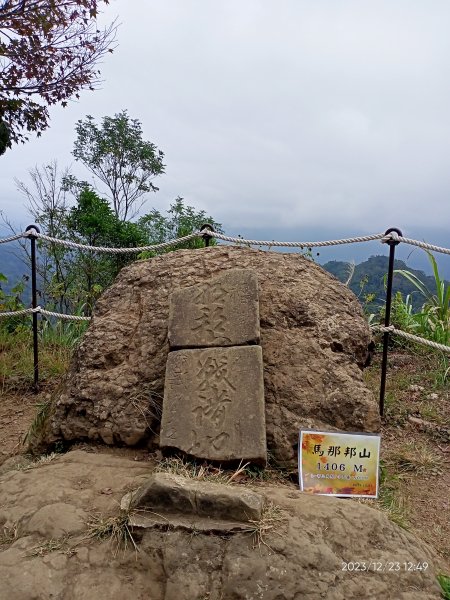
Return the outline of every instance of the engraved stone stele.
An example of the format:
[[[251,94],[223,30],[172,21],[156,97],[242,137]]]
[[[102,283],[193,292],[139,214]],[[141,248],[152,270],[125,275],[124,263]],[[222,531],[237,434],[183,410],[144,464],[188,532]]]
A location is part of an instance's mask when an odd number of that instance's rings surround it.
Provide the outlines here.
[[[229,346],[248,344],[258,344],[260,339],[258,285],[257,276],[253,271],[245,269],[231,269],[207,282],[174,291],[170,298],[168,333],[169,344],[171,349]]]
[[[207,460],[224,461],[243,460],[265,465],[267,459],[262,351],[260,346],[236,346],[224,348],[182,350],[171,352],[167,360],[162,420],[159,447],[180,449],[190,455]]]

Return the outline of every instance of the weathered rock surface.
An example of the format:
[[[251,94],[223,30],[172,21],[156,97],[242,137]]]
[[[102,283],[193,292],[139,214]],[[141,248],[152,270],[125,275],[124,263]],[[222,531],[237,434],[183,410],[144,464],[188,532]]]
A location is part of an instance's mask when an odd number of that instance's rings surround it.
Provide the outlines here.
[[[176,448],[198,458],[220,461],[245,460],[265,465],[267,459],[264,398],[263,364],[261,346],[234,346],[232,347],[174,351],[169,354],[166,369],[165,386],[160,438],[160,448]]]
[[[122,270],[115,282],[98,301],[92,322],[76,354],[62,390],[58,396],[43,441],[90,439],[130,445],[157,442],[164,385],[165,366],[169,350],[168,335],[169,298],[173,291],[204,282],[232,268],[251,270],[257,273],[260,299],[261,344],[263,349],[267,437],[268,449],[278,462],[295,466],[298,432],[300,428],[333,428],[355,431],[376,431],[379,426],[378,405],[362,379],[362,369],[367,359],[371,335],[356,297],[344,286],[313,262],[295,254],[270,253],[246,248],[221,246],[195,250],[181,250],[136,263]]]
[[[227,346],[233,346],[245,344],[258,344],[260,340],[258,286],[257,275],[250,270],[232,269],[204,283],[176,290],[171,294],[168,327],[168,339],[170,347],[175,349]]]
[[[91,600],[95,598],[146,600],[285,600],[418,600],[438,600],[440,595],[436,580],[437,567],[433,553],[424,543],[387,520],[385,515],[355,501],[305,495],[291,487],[257,486],[280,511],[280,517],[267,532],[260,547],[250,533],[236,533],[226,536],[174,528],[136,530],[134,534],[139,551],[117,549],[111,542],[88,539],[89,525],[79,530],[78,515],[96,515],[104,520],[118,511],[118,503],[125,492],[140,486],[149,476],[150,464],[98,454],[75,451],[28,471],[12,471],[0,477],[0,532],[5,532],[0,545],[0,600]],[[370,568],[366,571],[344,570],[343,563],[364,561],[382,565],[399,564],[399,570]],[[403,567],[404,563],[418,564],[428,562],[428,569],[414,572]],[[64,526],[63,513],[67,515],[68,533]],[[56,529],[54,511],[59,515]]]
[[[240,529],[249,530],[249,522],[261,520],[265,501],[262,495],[241,486],[233,486],[196,480],[168,473],[155,473],[138,489],[125,495],[121,502],[121,508],[125,510],[135,509],[136,513],[131,515],[129,521],[133,526],[148,527],[158,525],[212,531],[231,531]]]

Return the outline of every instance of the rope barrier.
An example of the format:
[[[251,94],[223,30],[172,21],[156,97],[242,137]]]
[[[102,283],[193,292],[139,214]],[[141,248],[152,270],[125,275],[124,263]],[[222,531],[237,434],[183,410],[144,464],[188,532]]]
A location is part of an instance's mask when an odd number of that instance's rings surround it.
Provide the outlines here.
[[[39,312],[39,307],[35,307],[37,308],[31,308],[14,311],[6,311],[0,312],[0,318],[5,317],[13,317],[20,316],[28,314],[32,314],[36,312]]]
[[[241,244],[256,245],[264,246],[295,247],[305,248],[320,247],[363,242],[370,241],[381,240],[386,237],[384,233],[365,236],[327,241],[305,242],[290,242],[259,240],[248,240],[243,238],[227,236],[213,231],[210,233],[212,237],[225,241]]]
[[[63,320],[78,321],[90,321],[91,317],[82,316],[74,315],[68,315],[66,314],[49,311],[46,310],[41,308],[39,312],[43,315],[45,316],[49,316],[59,318]]]
[[[38,306],[35,308],[31,308],[14,311],[6,311],[0,312],[0,318],[13,317],[26,315],[28,314],[39,313],[45,316],[49,316],[59,318],[64,320],[81,321],[90,321],[91,317],[80,316],[74,315],[70,315],[49,311]]]
[[[405,332],[401,330],[397,329],[392,325],[387,327],[379,325],[375,325],[371,327],[372,330],[384,333],[385,332],[394,334],[404,338],[433,348],[445,352],[450,352],[450,346],[442,344]]]
[[[18,234],[5,238],[0,239],[0,244],[11,242],[25,237],[29,237],[29,232],[23,232],[19,234]]]
[[[392,239],[396,239],[401,242],[418,247],[423,249],[446,254],[450,255],[450,249],[418,241],[413,239],[407,238],[401,236],[397,236],[397,238],[393,237]],[[390,233],[389,236],[393,236],[393,233]]]
[[[349,244],[380,240],[383,244],[392,240],[415,246],[427,250],[450,255],[450,249],[405,237],[400,236],[395,232],[391,232],[387,235],[383,233],[335,240],[295,242],[270,240],[254,240],[224,235],[211,229],[205,232],[196,231],[188,235],[158,244],[139,247],[118,248],[84,245],[38,233],[34,228],[20,234],[0,239],[0,244],[14,241],[19,239],[33,236],[44,241],[61,245],[70,248],[96,252],[117,254],[136,253],[147,251],[155,251],[177,245],[198,238],[203,238],[205,233],[211,238],[242,245],[275,247],[310,248]]]
[[[180,244],[204,236],[199,232],[195,232],[186,236],[158,244],[139,247],[118,248],[95,246],[80,244],[66,240],[62,240],[41,234],[31,230],[38,239],[61,245],[69,248],[104,253],[117,254],[138,253],[146,251],[154,251],[159,250]]]

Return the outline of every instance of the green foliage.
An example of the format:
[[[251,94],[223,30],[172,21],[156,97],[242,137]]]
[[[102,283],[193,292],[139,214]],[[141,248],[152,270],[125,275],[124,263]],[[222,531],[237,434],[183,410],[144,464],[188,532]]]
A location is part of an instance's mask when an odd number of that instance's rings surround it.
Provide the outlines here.
[[[123,111],[112,117],[104,117],[100,127],[95,123],[92,116],[87,116],[85,120],[78,120],[76,127],[77,138],[74,145],[73,155],[97,178],[104,184],[109,199],[112,203],[116,217],[124,221],[134,217],[143,203],[139,201],[144,194],[158,190],[151,181],[164,172],[163,154],[152,142],[142,140],[142,127],[139,121],[128,116],[127,111]]]
[[[121,221],[115,214],[107,200],[100,198],[90,187],[84,187],[79,194],[76,206],[72,207],[68,213],[66,223],[67,231],[66,235],[75,242],[92,246],[121,247],[133,247],[144,245],[147,241],[145,233],[137,223]],[[135,258],[134,254],[115,255],[99,253],[92,251],[83,251],[78,253],[70,252],[70,273],[72,287],[70,291],[73,301],[73,310],[83,305],[86,313],[90,314],[96,299],[105,288],[110,285],[120,269]]]
[[[415,316],[417,319],[418,314],[414,312],[410,294],[408,294],[404,299],[401,292],[396,292],[393,296],[392,300],[390,321],[395,327],[404,331],[412,332],[416,325]],[[380,312],[382,320],[384,318],[384,306]]]
[[[409,283],[415,291],[417,297],[422,299],[418,309],[413,299],[413,292],[404,296],[400,290],[393,294],[390,319],[390,323],[398,329],[450,347],[450,285],[441,278],[439,272],[435,258],[431,253],[427,253],[433,270],[433,277],[421,278],[414,272],[404,269],[397,269],[395,273]],[[436,385],[445,385],[450,373],[449,358],[447,354],[443,352],[439,354],[439,368],[436,373],[435,380]],[[398,336],[392,336],[391,343],[404,347],[411,346],[412,343]],[[385,310],[384,305],[378,312],[379,321],[383,323]],[[376,314],[369,316],[369,321],[375,320]],[[426,351],[424,346],[420,346],[420,351]],[[386,281],[386,274],[383,279]]]
[[[0,155],[4,154],[7,148],[11,145],[9,128],[5,122],[0,118]]]
[[[68,350],[72,350],[76,345],[88,326],[89,321],[70,321],[58,320],[54,321],[46,318],[41,318],[40,322],[39,337],[39,342],[48,348],[53,350],[57,355],[61,348],[62,350],[61,360],[55,361],[56,365],[56,373],[59,373],[59,363],[64,360]]]
[[[170,207],[165,216],[155,209],[148,214],[140,218],[138,224],[146,234],[150,244],[157,244],[188,235],[199,230],[203,224],[208,223],[213,227],[215,231],[222,232],[221,225],[203,211],[196,212],[195,208],[191,206],[185,206],[183,198],[178,197]],[[177,249],[182,248],[200,248],[204,247],[204,241],[200,238],[196,238],[176,247]],[[147,258],[153,255],[152,253],[143,253],[139,258]],[[216,241],[211,238],[210,245],[215,245]],[[176,248],[170,247],[165,250],[166,253]]]
[[[450,576],[445,575],[440,573],[437,577],[440,586],[442,591],[442,596],[444,600],[450,600]]]
[[[430,289],[417,275],[407,270],[396,270],[397,273],[406,279],[416,288],[423,300],[421,312],[413,313],[411,304],[407,297],[403,303],[403,309],[406,317],[405,323],[408,328],[407,330],[431,340],[446,345],[450,345],[450,285],[446,284],[445,280],[440,276],[436,260],[432,254],[427,252],[428,257],[432,267],[434,279],[434,289]],[[398,301],[398,305],[402,304],[401,295]]]
[[[395,261],[391,315],[391,324],[402,330],[445,345],[450,345],[450,284],[441,277],[434,256],[427,252],[434,276],[428,276],[421,271],[407,269],[404,261]],[[348,263],[333,261],[327,263],[323,266],[342,281],[346,281],[362,302],[363,306],[371,322],[377,319],[384,321],[386,274],[388,266],[387,257],[375,256],[353,268],[350,279],[348,275]],[[442,357],[443,374],[448,370],[448,358]],[[395,344],[407,345],[408,343],[400,338],[395,338]]]
[[[33,189],[29,189],[24,183],[17,181],[18,189],[27,197],[29,209],[37,225],[49,236],[92,247],[123,248],[134,248],[156,244],[187,235],[197,230],[207,221],[220,232],[220,225],[204,212],[184,205],[182,197],[178,197],[165,216],[155,209],[135,222],[131,220],[142,204],[142,195],[158,190],[151,180],[164,172],[163,155],[151,142],[143,140],[141,122],[129,117],[125,110],[113,117],[104,117],[100,126],[89,116],[78,122],[76,128],[77,137],[73,153],[108,191],[109,198],[101,197],[96,187],[77,179],[66,170],[60,173],[56,161],[30,171]],[[38,241],[38,271],[40,304],[59,312],[91,314],[95,301],[105,288],[110,285],[121,268],[137,258],[147,258],[154,253],[100,253],[95,250],[77,250],[54,243]],[[186,248],[203,248],[204,240],[196,239],[179,246]]]
[[[4,274],[0,272],[0,311],[7,312],[21,310],[25,308],[22,298],[26,283],[24,278],[13,286],[7,294],[4,290],[2,286],[8,283],[8,279]],[[29,320],[29,316],[25,315],[21,316],[9,317],[0,318],[0,330],[9,333],[22,329]]]
[[[95,65],[108,51],[112,51],[115,33],[114,24],[100,31],[96,20],[99,0],[66,0],[62,2],[39,0],[28,2],[21,0],[0,1],[0,53],[2,60],[0,75],[0,153],[12,143],[23,142],[28,139],[27,132],[37,132],[38,137],[48,126],[49,115],[48,107],[55,104],[66,105],[68,99],[78,96],[81,89],[93,89],[99,79],[99,72]],[[109,0],[103,0],[107,5]]]
[[[185,206],[182,198],[177,198],[165,215],[155,209],[135,222],[124,221],[118,217],[108,201],[100,196],[85,183],[71,182],[72,192],[76,194],[75,204],[70,206],[65,196],[57,191],[58,181],[56,164],[45,166],[43,173],[34,172],[35,182],[39,183],[42,197],[33,202],[33,215],[35,220],[49,235],[84,245],[110,247],[126,247],[133,248],[155,244],[187,235],[199,229],[205,222],[209,222],[218,232],[222,227],[203,211],[196,211],[192,206]],[[78,251],[59,245],[38,242],[38,268],[40,284],[41,304],[51,309],[72,314],[91,314],[95,302],[104,289],[110,285],[122,267],[139,258],[148,258],[155,254],[150,252],[119,254],[99,253],[95,251]],[[204,246],[203,239],[195,239],[178,246],[176,248],[199,248]],[[176,249],[170,246],[165,252]]]

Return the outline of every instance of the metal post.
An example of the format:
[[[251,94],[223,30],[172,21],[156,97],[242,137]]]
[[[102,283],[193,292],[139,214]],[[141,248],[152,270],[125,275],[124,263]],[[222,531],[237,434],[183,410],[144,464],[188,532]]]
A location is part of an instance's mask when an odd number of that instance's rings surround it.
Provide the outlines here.
[[[386,242],[388,243],[390,249],[389,256],[388,275],[387,280],[386,297],[385,314],[384,326],[389,327],[390,323],[390,319],[392,299],[392,287],[394,270],[395,248],[400,242],[393,239]],[[388,352],[389,336],[389,332],[384,332],[383,337],[383,347],[382,364],[380,388],[379,411],[382,417],[384,414],[384,404],[386,383],[387,367]],[[399,236],[403,235],[400,229],[394,228],[390,228],[384,233],[387,235],[392,232],[396,232]]]
[[[205,243],[205,247],[209,247],[210,240],[212,236],[210,232],[214,232],[214,229],[212,225],[208,223],[206,223],[201,226],[200,231],[203,235],[204,243]]]
[[[34,370],[34,390],[36,394],[39,389],[39,377],[38,342],[38,317],[37,312],[32,313],[33,325],[33,348]],[[37,308],[37,283],[36,252],[36,242],[37,236],[33,234],[30,235],[31,249],[31,268],[32,290],[32,307]],[[40,229],[35,225],[31,225],[26,228],[26,231],[34,230],[35,232],[40,233]]]

